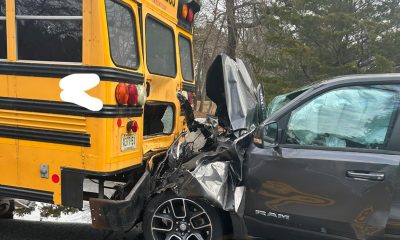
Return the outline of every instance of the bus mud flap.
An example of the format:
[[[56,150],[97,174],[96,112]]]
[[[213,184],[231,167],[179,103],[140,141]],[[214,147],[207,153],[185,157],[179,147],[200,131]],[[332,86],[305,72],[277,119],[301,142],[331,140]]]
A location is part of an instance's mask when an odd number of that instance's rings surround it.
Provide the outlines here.
[[[92,226],[97,229],[102,229],[116,231],[126,231],[133,227],[142,213],[147,195],[150,188],[150,174],[147,170],[124,200],[114,200],[94,198],[89,199],[92,219]]]

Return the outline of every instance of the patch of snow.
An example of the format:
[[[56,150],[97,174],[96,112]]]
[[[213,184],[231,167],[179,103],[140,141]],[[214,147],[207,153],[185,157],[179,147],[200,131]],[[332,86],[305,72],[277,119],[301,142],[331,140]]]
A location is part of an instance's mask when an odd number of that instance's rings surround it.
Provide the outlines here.
[[[14,219],[25,220],[37,221],[52,222],[61,222],[72,223],[70,222],[79,223],[91,223],[91,216],[90,211],[89,204],[90,203],[85,201],[83,207],[83,211],[79,211],[75,213],[71,214],[64,214],[63,212],[59,218],[49,217],[41,217],[40,214],[40,208],[49,204],[41,203],[37,203],[37,205],[35,209],[31,214],[27,214],[23,216],[14,215]]]

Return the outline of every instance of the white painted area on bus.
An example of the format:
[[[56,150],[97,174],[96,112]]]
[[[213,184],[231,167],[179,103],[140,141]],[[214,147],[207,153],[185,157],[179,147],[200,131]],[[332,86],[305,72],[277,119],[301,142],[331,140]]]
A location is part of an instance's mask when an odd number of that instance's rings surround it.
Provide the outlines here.
[[[93,97],[85,92],[99,85],[100,81],[100,77],[96,74],[73,74],[61,79],[59,86],[62,90],[60,97],[63,101],[73,103],[92,111],[100,111],[103,107],[103,103],[100,99]]]

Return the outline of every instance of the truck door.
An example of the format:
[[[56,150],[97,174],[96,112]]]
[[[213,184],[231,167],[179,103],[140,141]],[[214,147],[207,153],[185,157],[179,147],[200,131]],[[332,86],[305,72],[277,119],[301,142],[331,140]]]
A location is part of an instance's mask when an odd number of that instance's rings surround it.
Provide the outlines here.
[[[339,239],[383,239],[394,197],[394,191],[399,185],[399,167],[400,159],[398,146],[393,145],[393,126],[398,116],[399,86],[391,85],[373,85],[369,86],[353,86],[343,87],[316,94],[296,107],[277,123],[283,132],[280,147],[262,148],[255,147],[250,150],[246,175],[248,191],[246,201],[246,221],[250,235],[261,237],[274,237],[278,239]]]

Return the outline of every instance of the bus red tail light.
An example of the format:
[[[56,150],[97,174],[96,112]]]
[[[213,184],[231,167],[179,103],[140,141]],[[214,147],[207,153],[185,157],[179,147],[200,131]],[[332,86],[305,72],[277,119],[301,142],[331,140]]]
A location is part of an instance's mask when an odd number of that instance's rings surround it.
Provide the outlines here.
[[[129,133],[131,132],[136,133],[138,130],[138,123],[135,121],[129,121],[127,124],[127,132]]]
[[[137,105],[138,103],[138,93],[136,85],[130,84],[132,85],[128,85],[128,102],[127,100],[128,105]]]
[[[128,92],[128,88],[126,84],[124,83],[119,83],[116,88],[115,94],[117,103],[120,105],[126,105],[128,101],[129,96]]]
[[[132,128],[131,129],[133,133],[136,133],[138,130],[138,123],[135,121],[133,121]]]

